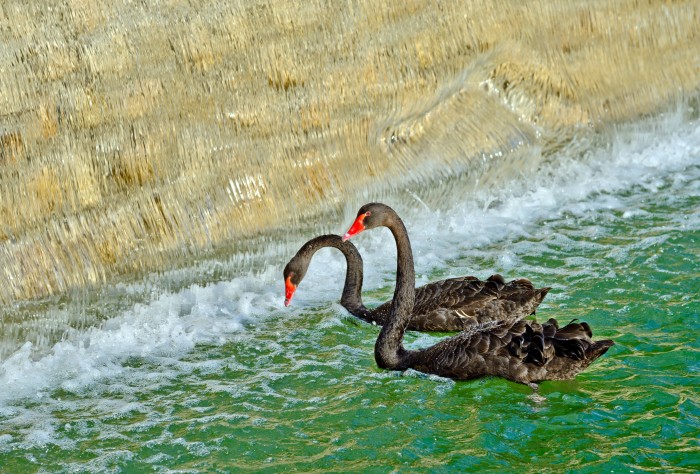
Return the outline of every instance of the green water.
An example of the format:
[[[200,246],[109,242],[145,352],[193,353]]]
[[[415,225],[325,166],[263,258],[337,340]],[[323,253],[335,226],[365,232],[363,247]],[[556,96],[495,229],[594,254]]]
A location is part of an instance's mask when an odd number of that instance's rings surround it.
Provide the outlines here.
[[[554,286],[536,317],[589,321],[597,338],[612,338],[617,345],[573,381],[542,383],[537,393],[525,386],[494,378],[459,383],[414,372],[401,373],[378,370],[372,357],[377,328],[349,317],[335,302],[340,294],[335,277],[326,297],[310,303],[299,296],[294,311],[282,309],[281,264],[258,278],[281,280],[270,292],[276,304],[251,312],[241,328],[181,348],[176,341],[192,332],[193,323],[168,330],[173,344],[141,355],[137,349],[82,366],[80,356],[56,364],[60,379],[0,406],[0,471],[5,472],[238,472],[247,471],[386,472],[399,471],[538,472],[700,472],[700,302],[700,164],[663,169],[643,184],[569,200],[566,206],[483,245],[471,245],[446,255],[443,266],[422,266],[419,279],[471,273],[483,277],[498,271],[508,278],[526,276],[541,286]],[[369,302],[377,302],[392,295],[391,273],[369,274]],[[245,310],[244,299],[253,301],[266,291],[255,286],[230,292],[241,299],[233,310],[214,300],[205,312]],[[442,335],[407,334],[408,347],[425,346]],[[48,359],[26,361],[26,375],[52,364]],[[429,255],[433,244],[415,241],[417,255]],[[392,242],[381,235],[373,239],[391,249]],[[380,263],[390,269],[392,256]],[[153,306],[145,314],[164,311]]]

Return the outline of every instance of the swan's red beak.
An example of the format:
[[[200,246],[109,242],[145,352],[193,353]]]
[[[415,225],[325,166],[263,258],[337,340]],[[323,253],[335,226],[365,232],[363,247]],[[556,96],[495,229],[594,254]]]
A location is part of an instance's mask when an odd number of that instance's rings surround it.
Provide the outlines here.
[[[297,288],[297,286],[292,283],[291,280],[291,275],[290,277],[289,275],[285,281],[285,298],[284,305],[288,307],[291,302],[291,300]]]
[[[348,231],[344,235],[342,239],[344,241],[346,241],[353,236],[365,230],[364,219],[367,217],[368,213],[364,213],[359,215],[358,216]]]

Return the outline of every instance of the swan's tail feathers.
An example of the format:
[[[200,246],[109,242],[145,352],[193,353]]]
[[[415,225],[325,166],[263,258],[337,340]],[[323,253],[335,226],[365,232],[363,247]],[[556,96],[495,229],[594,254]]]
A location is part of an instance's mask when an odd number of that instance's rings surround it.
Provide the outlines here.
[[[548,340],[554,337],[556,333],[559,328],[558,323],[555,318],[550,318],[547,322],[542,324],[543,333]]]
[[[592,362],[606,353],[609,348],[615,345],[614,341],[607,339],[609,340],[602,340],[594,342],[586,353],[586,357]]]
[[[502,275],[498,274],[494,274],[489,277],[486,281],[493,282],[499,285],[499,286],[503,286],[506,284],[505,280]]]
[[[533,334],[531,340],[525,360],[525,362],[533,363],[538,366],[542,366],[546,363],[547,359],[545,352],[544,337],[541,332]]]
[[[570,371],[577,366],[576,372],[580,371],[602,355],[615,343],[611,340],[593,341],[591,327],[586,323],[573,321],[560,329],[556,319],[551,319],[542,324],[532,321],[520,321],[508,329],[513,335],[507,346],[509,353],[525,362],[541,367],[554,359],[561,358],[561,363],[565,363],[566,370]],[[572,367],[571,362],[576,362]],[[572,376],[576,374],[572,372]]]
[[[550,287],[543,287],[545,288],[533,289],[533,296],[534,306],[530,314],[532,316],[536,315],[536,311],[538,307],[552,288]]]
[[[576,360],[588,360],[590,363],[605,353],[615,343],[611,340],[593,341],[591,327],[585,322],[578,323],[574,320],[562,328],[557,329],[551,340],[557,355],[567,357]]]
[[[548,293],[552,288],[550,287],[546,287],[536,290],[537,296],[539,303],[541,303]],[[534,310],[533,313],[534,315]]]
[[[508,345],[508,349],[511,355],[520,358],[527,363],[531,363],[537,366],[542,366],[550,359],[553,354],[550,344],[546,344],[545,326],[535,323],[526,323],[521,321],[517,323],[524,326],[523,331],[513,337]]]

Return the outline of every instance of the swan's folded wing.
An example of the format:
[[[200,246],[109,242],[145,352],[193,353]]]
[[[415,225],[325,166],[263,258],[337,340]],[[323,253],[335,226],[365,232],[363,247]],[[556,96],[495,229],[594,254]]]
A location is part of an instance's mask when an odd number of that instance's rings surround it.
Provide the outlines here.
[[[472,379],[506,370],[513,358],[504,347],[510,341],[508,328],[498,321],[493,321],[483,324],[476,324],[464,331],[452,337],[443,340],[433,346],[411,353],[413,367],[417,370],[442,376],[460,380]]]
[[[521,319],[533,313],[547,293],[549,288],[536,289],[529,280],[523,279],[507,282],[499,275],[493,275],[487,281],[471,276],[447,279],[431,283],[416,289],[413,315],[408,325],[408,330],[444,332],[463,331],[475,325],[498,321],[508,324]],[[378,324],[383,324],[389,315],[391,302],[386,302],[372,311],[372,316]]]
[[[533,321],[521,320],[508,324],[497,321],[476,325],[452,337],[444,339],[433,346],[410,353],[410,366],[420,371],[460,380],[470,379],[487,375],[501,376],[522,383],[529,383],[533,381],[570,379],[603,354],[614,343],[610,340],[594,341],[590,340],[590,327],[584,323],[571,323],[559,329],[556,320],[551,319],[542,324]]]
[[[492,321],[503,321],[507,323],[519,320],[533,313],[550,288],[536,289],[529,280],[524,279],[516,280],[506,283],[500,275],[494,275],[485,281],[471,276],[444,280],[428,284],[416,290],[416,298],[413,314],[425,320],[424,326],[439,326],[451,328],[441,330],[463,330],[474,324],[481,324]]]

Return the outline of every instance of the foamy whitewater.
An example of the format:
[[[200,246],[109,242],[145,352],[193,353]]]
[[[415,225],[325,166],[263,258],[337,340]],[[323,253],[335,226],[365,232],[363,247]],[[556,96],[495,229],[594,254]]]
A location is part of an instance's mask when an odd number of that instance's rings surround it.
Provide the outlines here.
[[[308,237],[279,246],[285,250],[268,257],[267,265],[230,281],[191,286],[175,293],[163,294],[145,304],[138,304],[107,319],[100,327],[70,332],[47,353],[36,353],[29,342],[0,365],[0,452],[54,445],[67,449],[76,448],[65,433],[80,427],[63,422],[56,414],[80,408],[101,418],[119,417],[152,409],[128,396],[141,389],[156,391],[177,379],[193,373],[215,373],[236,360],[198,358],[193,361],[185,357],[201,346],[220,346],[245,341],[253,347],[275,344],[269,340],[256,341],[259,329],[281,318],[292,320],[321,307],[332,314],[324,323],[327,327],[343,323],[348,316],[338,302],[344,279],[345,263],[341,254],[332,248],[318,252],[289,309],[283,306],[282,267]],[[545,231],[549,220],[615,210],[627,218],[641,213],[620,197],[630,193],[643,194],[669,184],[680,193],[700,193],[700,124],[686,122],[679,113],[616,130],[609,146],[587,150],[584,156],[557,155],[544,164],[536,176],[514,179],[468,200],[456,192],[457,200],[432,208],[408,193],[382,199],[402,214],[410,234],[416,260],[417,284],[449,276],[473,274],[485,279],[494,269],[473,267],[467,260],[457,268],[450,262],[481,253],[488,246]],[[365,302],[370,306],[383,301],[372,296],[379,289],[393,288],[396,251],[388,230],[362,233],[355,241],[365,261]],[[497,258],[507,279],[524,276],[521,253],[505,248]],[[333,224],[336,234],[345,232],[357,210],[347,208],[345,221]],[[700,228],[700,214],[694,213],[682,224],[691,229]],[[432,343],[434,336],[423,336],[409,342],[412,347]],[[321,332],[325,328],[303,328]],[[542,286],[553,282],[535,282]]]

